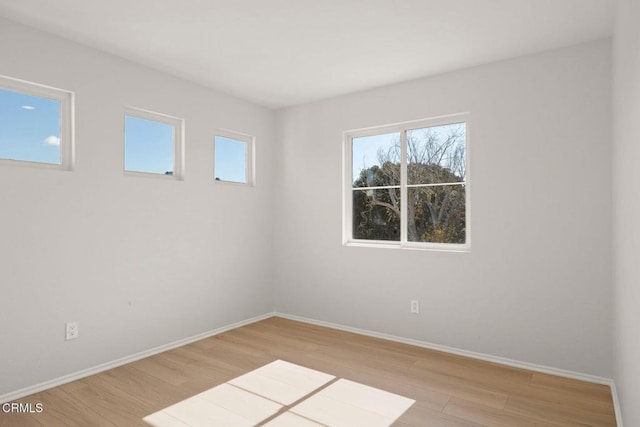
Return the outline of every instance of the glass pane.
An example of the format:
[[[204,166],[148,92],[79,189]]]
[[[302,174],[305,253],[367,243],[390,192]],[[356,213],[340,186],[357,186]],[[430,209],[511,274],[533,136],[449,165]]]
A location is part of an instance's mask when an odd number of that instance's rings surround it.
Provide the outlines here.
[[[126,115],[125,120],[125,171],[131,171],[169,175],[173,175],[174,161],[174,126],[168,124]]]
[[[61,164],[60,133],[60,125],[61,105],[60,101],[3,89],[0,89],[0,158],[6,159],[56,164]]]
[[[418,184],[465,182],[466,167],[465,154],[466,127],[465,123],[459,123],[411,130],[407,131],[407,157],[408,163],[407,176],[409,185]]]
[[[390,189],[368,190],[353,190],[353,239],[378,240],[387,240],[400,241],[400,188],[388,188]]]
[[[353,187],[365,187],[380,186],[399,185],[400,181],[400,133],[390,133],[363,137],[353,138],[352,143],[352,161]]]
[[[429,242],[463,244],[466,240],[466,230],[465,185],[446,185],[448,186],[414,187],[408,189],[408,241],[417,242]]]
[[[215,136],[215,160],[214,171],[216,180],[244,183],[247,182],[247,142],[219,136]]]

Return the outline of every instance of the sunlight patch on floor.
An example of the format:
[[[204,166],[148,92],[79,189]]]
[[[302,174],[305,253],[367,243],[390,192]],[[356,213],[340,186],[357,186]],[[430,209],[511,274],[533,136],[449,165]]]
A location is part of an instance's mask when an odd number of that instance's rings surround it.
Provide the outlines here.
[[[247,427],[261,425],[272,427],[316,427],[320,426],[343,427],[363,427],[389,426],[407,410],[415,401],[405,397],[344,379],[337,379],[332,375],[280,360],[278,360],[163,409],[144,418],[145,422],[154,427],[195,427],[206,426]]]

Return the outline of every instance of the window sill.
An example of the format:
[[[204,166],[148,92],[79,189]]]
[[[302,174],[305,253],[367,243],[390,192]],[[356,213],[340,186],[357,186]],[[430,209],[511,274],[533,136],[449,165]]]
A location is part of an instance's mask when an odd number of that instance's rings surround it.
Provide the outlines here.
[[[135,177],[148,178],[168,180],[179,181],[183,181],[183,177],[176,175],[169,175],[157,173],[140,172],[132,171],[127,171],[126,169],[123,173],[124,176],[131,177]]]
[[[430,244],[414,244],[408,243],[402,244],[397,242],[372,241],[370,242],[357,240],[359,241],[347,241],[343,243],[344,246],[349,247],[379,248],[388,249],[401,249],[410,250],[443,252],[464,253],[471,253],[471,248],[469,244],[459,245],[437,244],[438,245]]]
[[[233,186],[244,187],[253,187],[253,183],[242,182],[228,181],[216,179],[213,181],[217,184]]]
[[[0,158],[0,165],[13,166],[26,167],[57,170],[64,171],[71,171],[72,169],[70,166],[61,164],[21,160],[6,159]]]

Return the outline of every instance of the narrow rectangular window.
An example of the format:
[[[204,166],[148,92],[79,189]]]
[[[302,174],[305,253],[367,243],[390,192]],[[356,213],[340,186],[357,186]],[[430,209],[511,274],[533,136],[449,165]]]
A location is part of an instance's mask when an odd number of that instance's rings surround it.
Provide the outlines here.
[[[73,93],[5,77],[0,77],[0,159],[3,163],[50,167],[69,170],[72,166],[73,138]]]
[[[138,174],[152,174],[182,178],[183,126],[183,120],[162,114],[136,109],[128,109],[125,115],[124,124],[124,170],[129,173]]]
[[[253,150],[253,137],[246,135],[227,131],[219,132],[214,138],[214,177],[216,181],[244,184],[252,184],[253,170],[252,166]]]
[[[353,238],[367,240],[400,241],[401,198],[400,141],[400,133],[396,132],[352,138],[353,203]]]
[[[445,125],[406,130],[407,158],[407,239],[411,242],[424,242],[454,244],[464,244],[466,240],[466,200],[465,196],[466,174],[466,123],[454,123]]]
[[[345,173],[348,184],[346,188],[344,238],[346,244],[360,244],[446,250],[469,250],[468,175],[467,135],[468,119],[466,115],[388,126],[379,130],[373,129],[347,132],[345,140],[345,155],[351,161],[344,163],[350,167]]]

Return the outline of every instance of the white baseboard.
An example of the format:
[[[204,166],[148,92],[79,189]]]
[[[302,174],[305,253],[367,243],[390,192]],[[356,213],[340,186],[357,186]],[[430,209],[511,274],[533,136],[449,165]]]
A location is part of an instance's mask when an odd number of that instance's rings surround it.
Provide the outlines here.
[[[11,401],[58,386],[123,365],[179,347],[253,323],[275,316],[274,313],[267,313],[262,315],[241,321],[182,339],[150,349],[134,354],[66,375],[34,385],[15,391],[0,395],[0,404]]]
[[[358,334],[387,340],[457,355],[513,367],[559,376],[565,377],[597,384],[607,385],[611,385],[613,381],[612,379],[555,368],[506,358],[477,352],[470,351],[422,341],[347,326],[283,313],[275,312],[275,316],[306,323],[354,333]]]
[[[510,359],[498,356],[470,351],[448,346],[396,336],[338,324],[279,312],[275,312],[274,315],[283,318],[318,326],[323,326],[325,327],[367,336],[416,346],[472,358],[485,361],[547,374],[598,384],[607,385],[611,387],[612,395],[614,395],[615,386],[612,379],[542,365]]]
[[[609,386],[611,390],[618,427],[622,427],[622,420],[615,385],[613,379],[535,364],[487,354],[460,349],[392,335],[343,325],[279,312],[274,312],[275,316],[310,324],[355,333],[361,335],[397,342],[457,355],[522,369],[574,379]]]
[[[617,390],[614,382],[613,379],[610,385],[614,407],[615,415],[617,423],[617,427],[623,427],[622,413],[618,396]]]
[[[166,344],[73,373],[15,391],[0,395],[0,404],[11,401],[114,368],[216,335],[275,316],[305,323],[354,333],[448,353],[518,368],[609,386],[611,390],[615,413],[618,427],[623,427],[620,405],[615,384],[612,379],[510,359],[412,339],[372,331],[304,317],[277,312],[271,312]]]

